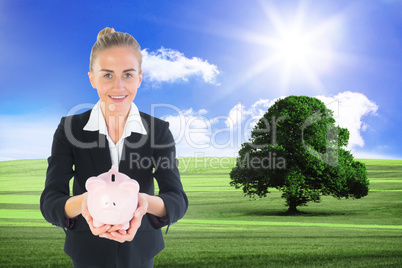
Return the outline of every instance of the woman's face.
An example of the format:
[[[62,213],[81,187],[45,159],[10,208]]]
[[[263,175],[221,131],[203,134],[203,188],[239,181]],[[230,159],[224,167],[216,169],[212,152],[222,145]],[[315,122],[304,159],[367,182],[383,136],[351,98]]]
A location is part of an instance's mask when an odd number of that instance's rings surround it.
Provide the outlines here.
[[[94,62],[92,71],[88,73],[92,86],[96,88],[100,99],[105,105],[106,113],[115,114],[127,115],[132,103],[141,84],[142,78],[142,70],[141,73],[138,59],[132,48],[128,47],[117,47],[117,46],[103,51],[98,54]]]

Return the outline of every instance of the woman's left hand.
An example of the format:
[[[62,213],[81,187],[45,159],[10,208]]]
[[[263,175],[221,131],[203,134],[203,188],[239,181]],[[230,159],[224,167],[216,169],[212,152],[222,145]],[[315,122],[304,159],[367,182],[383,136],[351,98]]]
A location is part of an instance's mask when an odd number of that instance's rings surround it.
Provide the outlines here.
[[[115,225],[111,227],[108,231],[103,233],[99,235],[99,237],[106,238],[123,243],[127,241],[132,241],[140,226],[142,221],[143,216],[147,213],[148,207],[147,194],[139,193],[138,196],[138,206],[131,221],[130,222],[129,229],[125,230],[118,229],[121,225]]]

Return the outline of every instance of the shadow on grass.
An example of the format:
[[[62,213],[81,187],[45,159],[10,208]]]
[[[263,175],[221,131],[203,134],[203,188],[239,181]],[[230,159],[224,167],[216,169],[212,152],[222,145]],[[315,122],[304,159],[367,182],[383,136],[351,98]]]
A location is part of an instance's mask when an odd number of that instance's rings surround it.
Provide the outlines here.
[[[243,213],[244,215],[249,216],[300,216],[307,217],[305,216],[312,217],[320,217],[337,216],[351,215],[350,216],[357,214],[355,212],[345,211],[330,211],[326,212],[320,211],[307,211],[309,212],[303,211],[292,212],[284,210],[282,211],[248,211]]]

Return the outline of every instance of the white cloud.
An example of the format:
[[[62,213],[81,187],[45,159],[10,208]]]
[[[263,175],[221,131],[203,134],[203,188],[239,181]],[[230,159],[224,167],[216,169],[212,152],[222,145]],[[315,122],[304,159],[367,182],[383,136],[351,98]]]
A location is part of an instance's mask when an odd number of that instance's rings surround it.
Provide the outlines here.
[[[244,105],[240,103],[239,103],[233,107],[229,112],[229,114],[227,120],[225,121],[226,125],[231,127],[232,128],[241,124],[245,119],[247,117],[251,115],[251,111],[247,110],[246,110]]]
[[[269,107],[273,105],[279,98],[272,100],[267,100],[261,99],[253,104],[249,110],[253,116],[261,118],[267,111]]]
[[[0,121],[2,126],[3,126],[0,132],[0,161],[23,159],[31,159],[46,158],[50,156],[52,140],[53,140],[53,135],[58,125],[59,119],[34,116],[10,116],[0,115]]]
[[[167,82],[174,82],[179,80],[188,81],[189,77],[197,76],[202,77],[205,83],[216,84],[216,78],[220,73],[216,65],[208,63],[208,61],[195,57],[191,58],[191,59],[184,56],[184,54],[176,50],[161,47],[155,52],[150,52],[146,49],[142,49],[143,60],[142,67],[144,74],[144,79],[152,83]]]
[[[247,120],[247,126],[253,127],[262,116],[267,112],[268,108],[274,104],[277,100],[284,97],[282,97],[271,100],[265,99],[261,99],[256,102],[247,110],[243,104],[239,103],[232,108],[229,112],[228,117],[226,121],[226,125],[233,128],[240,127],[243,122]]]
[[[346,149],[352,151],[357,147],[364,147],[364,141],[361,132],[365,131],[369,126],[368,124],[362,121],[362,117],[370,115],[376,115],[378,107],[374,102],[370,100],[363,94],[354,92],[347,91],[338,94],[332,97],[320,96],[315,96],[319,99],[323,101],[328,108],[334,111],[334,118],[340,127],[347,128],[350,133],[349,143]],[[273,100],[261,99],[253,104],[248,109],[241,103],[236,104],[228,113],[228,117],[226,121],[226,125],[234,129],[238,128],[242,128],[243,136],[243,142],[247,140],[249,135],[247,134],[255,125],[258,120],[267,112],[268,108],[274,104],[279,99],[284,98],[282,97]]]
[[[221,155],[221,150],[220,152],[218,146],[214,146],[214,140],[213,125],[218,123],[218,118],[211,118],[206,117],[207,112],[204,108],[196,112],[192,109],[184,110],[180,110],[175,106],[175,115],[168,115],[161,118],[169,122],[171,131],[176,143],[176,151],[179,156],[194,156],[201,153],[205,155],[214,156]]]
[[[334,111],[334,118],[340,127],[347,128],[350,133],[349,143],[347,147],[348,150],[352,150],[357,147],[364,147],[364,141],[361,132],[363,132],[368,128],[368,124],[363,122],[362,117],[370,115],[375,115],[379,107],[374,102],[370,100],[363,94],[355,92],[346,91],[338,94],[332,97],[318,96],[316,97],[321,100],[326,104],[328,108]]]

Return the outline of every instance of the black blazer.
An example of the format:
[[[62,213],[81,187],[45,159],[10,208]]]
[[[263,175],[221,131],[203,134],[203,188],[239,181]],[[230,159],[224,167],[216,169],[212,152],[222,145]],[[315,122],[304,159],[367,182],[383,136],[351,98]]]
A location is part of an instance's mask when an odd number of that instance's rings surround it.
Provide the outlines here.
[[[64,207],[67,200],[70,196],[69,185],[70,178],[74,178],[73,187],[73,195],[78,195],[86,192],[85,183],[88,178],[108,171],[111,167],[111,161],[107,137],[96,131],[83,131],[84,127],[89,119],[91,110],[78,115],[63,117],[54,135],[51,155],[48,160],[45,188],[40,198],[40,209],[45,219],[49,222],[64,229],[66,233],[66,237],[64,251],[77,263],[105,266],[112,266],[116,258],[127,259],[127,267],[131,267],[142,260],[148,260],[160,252],[164,247],[163,237],[160,227],[165,224],[171,225],[184,216],[188,206],[188,201],[180,180],[180,176],[178,171],[174,140],[166,122],[144,113],[140,112],[141,118],[148,135],[133,133],[126,138],[119,167],[119,171],[138,181],[141,192],[154,195],[154,177],[159,185],[159,195],[163,200],[167,210],[167,222],[160,224],[155,224],[159,218],[148,214],[143,217],[142,224],[132,242],[120,243],[95,236],[91,233],[87,223],[81,215],[69,222],[65,219]]]

